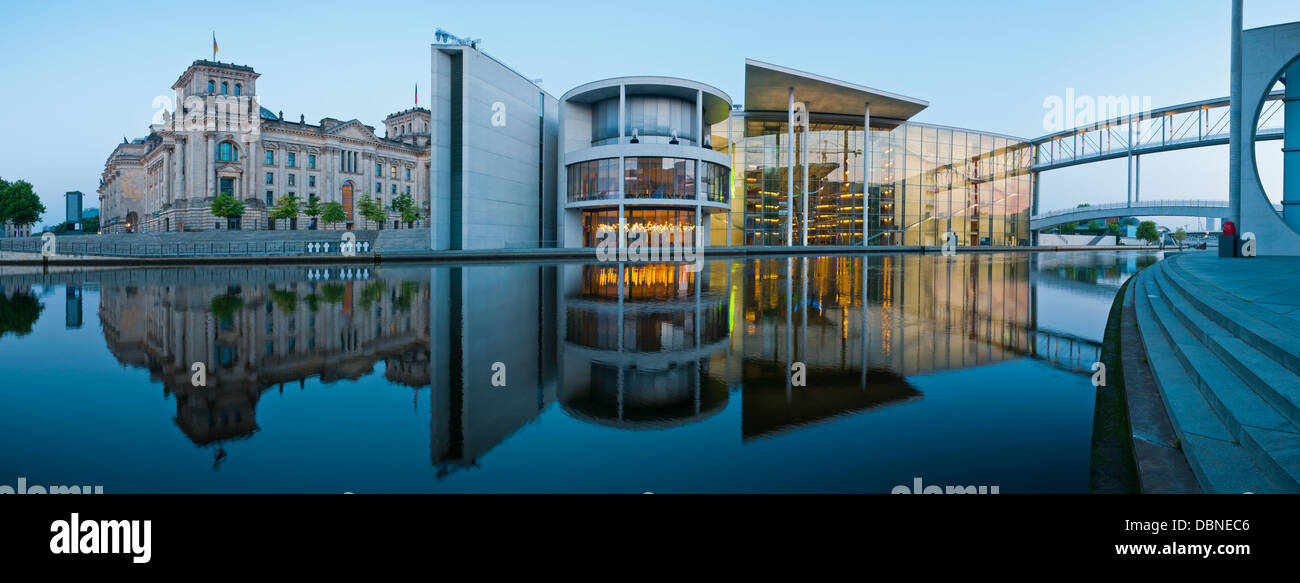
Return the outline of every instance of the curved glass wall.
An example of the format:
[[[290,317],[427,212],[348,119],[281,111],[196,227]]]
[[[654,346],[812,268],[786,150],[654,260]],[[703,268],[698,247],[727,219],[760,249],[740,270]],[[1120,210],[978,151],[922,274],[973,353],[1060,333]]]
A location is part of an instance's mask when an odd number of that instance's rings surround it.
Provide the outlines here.
[[[619,160],[615,158],[584,161],[567,166],[567,198],[569,202],[618,198],[618,174]]]
[[[693,209],[662,208],[627,208],[625,212],[625,225],[629,232],[639,227],[648,231],[673,229],[688,241],[693,241],[695,225],[695,213]],[[612,232],[617,232],[619,223],[617,209],[590,209],[583,211],[583,239],[585,247],[596,247],[599,242],[597,238],[600,227],[606,227]]]
[[[651,143],[667,143],[675,131],[679,142],[683,144],[695,144],[695,102],[678,98],[655,96],[626,96],[625,108],[626,133],[630,136],[635,129],[641,141]],[[617,114],[617,99],[614,100],[615,119]],[[612,136],[617,137],[617,126]],[[593,135],[595,131],[593,122]]]
[[[630,157],[624,159],[624,190],[626,198],[652,198],[695,199],[695,160],[679,158],[655,157]]]
[[[1031,145],[1014,138],[939,126],[906,123],[894,128],[872,128],[870,133],[871,163],[866,223],[870,245],[940,245],[942,232],[956,231],[961,245],[1029,245]],[[861,245],[863,220],[863,133],[861,123],[814,120],[807,135],[808,157],[803,159],[804,134],[795,133],[794,197],[788,191],[787,137],[784,117],[736,116],[729,125],[724,121],[713,128],[714,135],[727,134],[727,140],[714,140],[733,157],[732,167],[739,170],[733,180],[732,231],[723,241],[739,245],[786,245],[785,215],[792,206],[794,242],[802,241],[804,171],[808,176],[809,245]],[[723,230],[727,217],[719,215]]]
[[[730,179],[730,169],[725,166],[711,162],[701,161],[700,181],[707,200],[715,202],[728,202],[731,188]]]

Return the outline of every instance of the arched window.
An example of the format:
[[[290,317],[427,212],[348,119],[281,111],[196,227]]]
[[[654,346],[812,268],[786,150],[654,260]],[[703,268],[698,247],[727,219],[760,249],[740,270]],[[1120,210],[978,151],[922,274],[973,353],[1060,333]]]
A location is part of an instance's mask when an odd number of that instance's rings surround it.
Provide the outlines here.
[[[235,96],[240,96],[242,92],[242,88],[241,84],[237,83],[235,85]]]
[[[210,94],[211,93],[215,92],[215,83],[213,80],[209,80],[207,90]]]
[[[238,160],[238,155],[237,148],[230,142],[221,142],[218,147],[217,157],[218,161],[229,161],[233,162]]]
[[[221,92],[224,96],[224,94],[228,94],[228,83],[226,82],[222,82],[221,87]]]

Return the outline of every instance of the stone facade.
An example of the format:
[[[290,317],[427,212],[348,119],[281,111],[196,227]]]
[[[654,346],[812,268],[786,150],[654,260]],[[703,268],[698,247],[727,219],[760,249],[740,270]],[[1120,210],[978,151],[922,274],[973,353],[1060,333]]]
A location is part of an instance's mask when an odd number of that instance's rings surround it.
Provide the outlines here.
[[[421,218],[409,226],[428,227],[429,157],[429,110],[414,108],[390,115],[385,121],[385,137],[376,136],[374,128],[355,120],[323,119],[312,125],[300,116],[296,122],[262,107],[255,88],[259,75],[250,67],[198,59],[172,85],[175,95],[174,113],[164,111],[160,123],[153,124],[147,137],[119,144],[107,160],[99,189],[102,231],[106,233],[243,229],[307,229],[311,219],[303,211],[311,194],[319,197],[321,206],[334,200],[343,204],[349,220],[333,225],[319,224],[319,228],[353,229],[406,228],[392,208],[382,226],[360,217],[355,208],[365,193],[387,208],[400,194],[411,193]],[[245,211],[238,221],[228,221],[211,214],[212,201],[223,191],[244,202]],[[274,206],[291,193],[299,199],[298,219],[268,221]]]

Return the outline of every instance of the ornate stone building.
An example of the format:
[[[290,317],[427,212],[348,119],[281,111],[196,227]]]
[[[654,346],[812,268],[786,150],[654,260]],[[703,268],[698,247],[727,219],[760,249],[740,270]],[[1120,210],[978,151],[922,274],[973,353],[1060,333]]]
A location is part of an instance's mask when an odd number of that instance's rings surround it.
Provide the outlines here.
[[[356,120],[322,119],[313,125],[301,116],[294,122],[261,106],[255,87],[259,74],[247,66],[198,59],[174,83],[176,113],[164,112],[159,123],[152,124],[147,137],[119,144],[107,159],[99,188],[102,232],[132,232],[310,228],[304,206],[314,193],[323,205],[334,200],[343,204],[347,221],[329,226],[320,220],[318,228],[364,229],[407,227],[390,205],[401,194],[411,194],[421,218],[409,226],[426,226],[429,214],[429,109],[413,108],[390,115],[385,120],[385,137],[377,136],[373,127]],[[228,193],[245,204],[245,213],[237,220],[220,219],[211,213],[211,203],[221,193]],[[361,217],[356,208],[365,193],[390,211],[382,226]],[[269,221],[271,209],[289,194],[300,200],[297,219]]]

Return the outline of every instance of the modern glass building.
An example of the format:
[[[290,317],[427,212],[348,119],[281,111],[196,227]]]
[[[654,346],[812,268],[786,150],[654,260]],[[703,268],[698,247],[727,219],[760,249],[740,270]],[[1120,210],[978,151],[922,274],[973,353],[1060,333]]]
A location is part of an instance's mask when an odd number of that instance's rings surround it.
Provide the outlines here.
[[[729,214],[712,216],[710,245],[824,245],[862,245],[864,236],[869,245],[942,245],[944,232],[955,232],[958,245],[1029,245],[1032,147],[1023,139],[1002,135],[907,121],[928,103],[751,60],[747,61],[745,105],[711,130],[713,148],[729,155],[734,170]],[[868,195],[864,209],[864,176],[868,177]],[[870,124],[870,139],[864,139],[864,127]]]
[[[651,243],[667,235],[693,240],[697,233],[705,245],[937,246],[950,231],[961,246],[1030,245],[1029,218],[1032,211],[1032,146],[1020,138],[909,121],[929,105],[926,101],[753,60],[746,61],[743,105],[713,86],[689,80],[657,76],[616,77],[580,85],[555,100],[504,66],[486,57],[480,65],[462,70],[435,62],[431,184],[433,248],[497,248],[506,240],[523,247],[595,247],[602,232],[623,233],[616,241],[629,247],[646,232]],[[476,54],[476,47],[435,45],[435,54]],[[452,83],[436,75],[466,76],[481,75],[474,83]],[[475,111],[457,109],[464,104],[475,104]],[[485,95],[469,95],[467,86]]]

